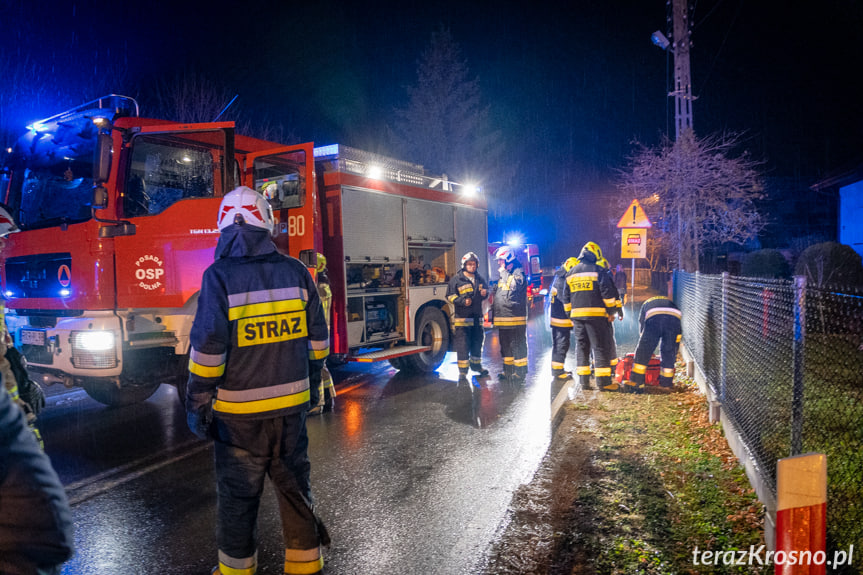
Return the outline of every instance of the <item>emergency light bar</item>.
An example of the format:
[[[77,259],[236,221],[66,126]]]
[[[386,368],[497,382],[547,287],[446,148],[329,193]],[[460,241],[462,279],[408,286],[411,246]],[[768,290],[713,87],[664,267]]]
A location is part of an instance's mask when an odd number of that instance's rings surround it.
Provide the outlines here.
[[[116,116],[139,116],[139,105],[133,98],[115,94],[110,94],[78,106],[45,119],[34,122],[25,128],[36,132],[56,130],[56,125],[66,120],[70,120],[77,117],[86,117],[98,123],[97,119],[113,120]],[[91,114],[84,114],[90,110]]]
[[[330,161],[335,163],[335,170],[347,172],[369,177],[376,179],[408,184],[421,187],[471,195],[478,194],[482,189],[475,184],[463,184],[448,180],[445,176],[435,177],[426,175],[423,166],[337,144],[333,144],[314,148],[315,160]]]

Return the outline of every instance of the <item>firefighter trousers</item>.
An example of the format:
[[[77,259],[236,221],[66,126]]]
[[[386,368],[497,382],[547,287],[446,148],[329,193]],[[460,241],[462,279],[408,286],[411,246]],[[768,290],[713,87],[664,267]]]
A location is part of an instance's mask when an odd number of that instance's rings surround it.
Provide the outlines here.
[[[611,385],[611,358],[614,348],[612,333],[606,316],[580,319],[573,318],[575,343],[576,343],[576,372],[583,387],[587,388],[590,384],[590,356],[592,351],[594,356],[594,372],[597,384],[601,389]]]
[[[461,375],[467,375],[469,368],[477,372],[481,372],[483,368],[481,362],[482,350],[484,338],[484,330],[482,322],[482,318],[476,316],[473,320],[473,325],[456,327],[454,335],[454,345],[457,355],[458,368]]]
[[[220,571],[241,575],[254,575],[257,568],[257,518],[265,476],[269,476],[278,500],[285,550],[284,573],[319,573],[323,568],[318,525],[311,503],[310,466],[307,452],[308,442],[304,413],[259,420],[226,420],[216,417],[214,450],[218,505],[217,530]]]
[[[660,314],[646,320],[635,353],[631,376],[633,382],[640,387],[645,384],[645,375],[647,366],[658,343],[660,347],[660,374],[659,381],[661,387],[673,387],[674,368],[682,333],[680,319],[672,315]]]
[[[551,326],[552,336],[552,353],[551,357],[552,375],[555,377],[565,374],[565,361],[571,345],[572,328]]]
[[[504,376],[511,377],[525,378],[527,373],[527,348],[526,325],[519,325],[510,327],[499,327],[499,338],[504,367]]]

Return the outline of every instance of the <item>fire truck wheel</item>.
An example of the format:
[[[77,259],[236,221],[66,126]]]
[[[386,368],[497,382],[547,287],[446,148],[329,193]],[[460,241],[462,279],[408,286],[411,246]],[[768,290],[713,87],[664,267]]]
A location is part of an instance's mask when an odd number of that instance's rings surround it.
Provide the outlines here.
[[[114,381],[92,379],[83,381],[82,385],[87,394],[92,398],[105,405],[113,407],[123,406],[141,402],[149,398],[157,390],[160,385],[159,381],[144,383],[137,383],[133,385],[126,383],[119,388]]]
[[[400,356],[401,357],[396,357],[389,360],[390,365],[397,370],[405,369],[404,357]]]
[[[434,307],[427,307],[421,314],[417,323],[417,344],[430,347],[431,349],[421,353],[405,356],[402,369],[407,370],[427,373],[434,372],[443,362],[449,348],[450,330],[445,316],[442,311]]]

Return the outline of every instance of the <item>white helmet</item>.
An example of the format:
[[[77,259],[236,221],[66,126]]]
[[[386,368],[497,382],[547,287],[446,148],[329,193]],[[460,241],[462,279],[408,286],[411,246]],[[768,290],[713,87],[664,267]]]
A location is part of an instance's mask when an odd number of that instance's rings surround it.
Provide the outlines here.
[[[461,259],[461,266],[463,270],[469,261],[475,261],[478,266],[479,260],[477,254],[471,251],[466,253]]]
[[[5,206],[0,205],[0,238],[4,238],[12,233],[19,232],[20,230],[8,210]]]
[[[218,229],[221,231],[225,228],[235,223],[241,223],[267,230],[272,234],[274,227],[274,218],[271,206],[261,194],[245,186],[240,186],[224,196],[221,203],[217,220]]]
[[[508,246],[502,246],[495,251],[494,258],[498,260],[503,259],[505,262],[505,264],[509,264],[516,260],[516,256],[512,248]]]

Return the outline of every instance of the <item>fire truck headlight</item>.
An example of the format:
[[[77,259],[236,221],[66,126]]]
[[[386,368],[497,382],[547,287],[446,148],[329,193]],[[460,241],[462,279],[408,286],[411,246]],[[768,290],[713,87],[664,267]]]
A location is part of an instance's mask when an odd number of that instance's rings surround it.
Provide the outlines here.
[[[73,350],[77,349],[88,352],[104,351],[113,350],[115,345],[114,334],[109,331],[78,331],[72,333],[72,346]]]
[[[114,333],[110,331],[73,331],[71,335],[72,363],[75,367],[82,368],[97,369],[114,368],[117,364]]]

